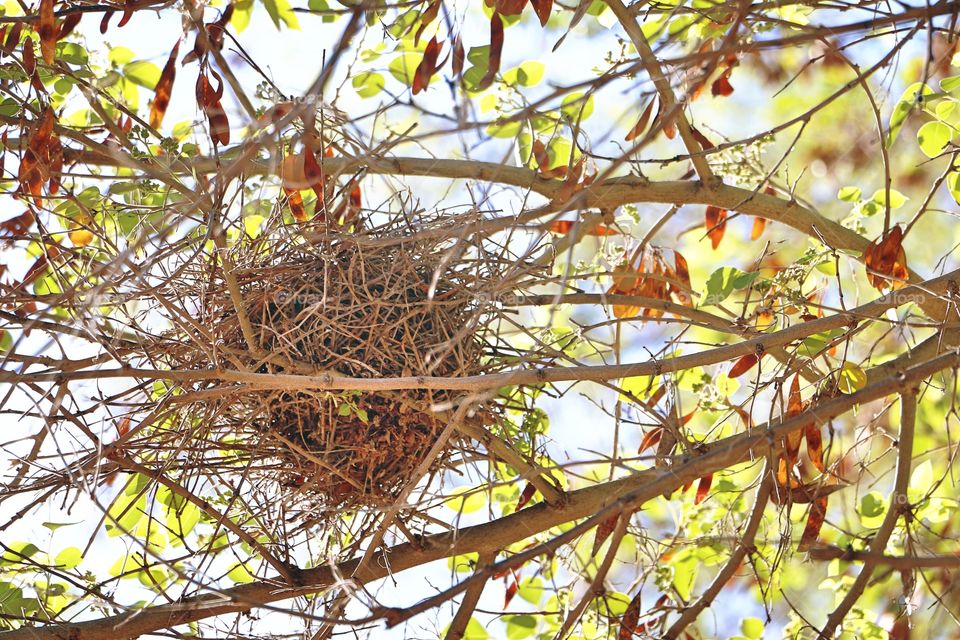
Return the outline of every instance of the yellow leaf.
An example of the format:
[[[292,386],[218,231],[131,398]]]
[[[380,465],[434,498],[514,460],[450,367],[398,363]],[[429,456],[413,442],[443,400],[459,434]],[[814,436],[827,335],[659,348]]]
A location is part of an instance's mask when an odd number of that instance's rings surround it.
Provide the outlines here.
[[[864,388],[867,382],[867,377],[864,371],[856,364],[849,362],[845,362],[842,366],[838,383],[840,391],[846,394],[852,394]]]
[[[76,247],[83,247],[88,245],[94,240],[94,234],[86,229],[76,229],[70,232],[69,237],[72,244]]]

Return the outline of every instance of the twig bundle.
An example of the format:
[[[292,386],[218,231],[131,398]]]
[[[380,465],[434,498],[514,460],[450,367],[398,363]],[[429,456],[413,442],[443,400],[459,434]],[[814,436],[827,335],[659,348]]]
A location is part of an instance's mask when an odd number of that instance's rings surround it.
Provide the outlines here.
[[[235,244],[222,264],[185,264],[176,295],[184,309],[196,306],[196,325],[182,323],[167,336],[166,365],[180,370],[219,367],[262,373],[328,373],[356,377],[473,375],[499,367],[486,348],[486,329],[499,312],[497,291],[513,292],[518,283],[506,274],[517,263],[483,254],[477,246],[462,247],[454,237],[423,232],[424,226],[401,220],[358,236],[331,234],[312,244],[276,221],[255,239]],[[457,401],[446,391],[417,391],[374,393],[263,390],[240,386],[218,393],[197,386],[198,401],[183,402],[177,411],[182,421],[210,446],[197,448],[200,457],[189,462],[205,468],[248,465],[250,478],[306,496],[312,514],[389,503],[421,463],[446,422],[434,407]],[[479,420],[491,421],[497,412],[484,409]],[[447,455],[434,462],[434,470],[442,467]],[[244,334],[245,318],[253,335]]]

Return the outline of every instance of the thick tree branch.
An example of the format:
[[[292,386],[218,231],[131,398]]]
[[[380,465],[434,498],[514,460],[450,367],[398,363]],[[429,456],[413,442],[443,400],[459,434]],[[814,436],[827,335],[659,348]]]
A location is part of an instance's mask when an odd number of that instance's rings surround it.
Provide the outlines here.
[[[870,242],[847,228],[796,202],[730,185],[716,185],[710,190],[697,181],[651,181],[637,176],[621,176],[598,182],[577,193],[578,204],[584,208],[612,209],[627,204],[642,202],[650,203],[711,205],[780,222],[822,241],[835,249],[862,253]],[[359,158],[321,158],[322,169],[329,175],[365,169],[370,174],[476,180],[507,185],[530,190],[552,200],[562,193],[563,181],[540,178],[536,171],[524,167],[470,160],[364,156]],[[202,158],[179,160],[171,163],[162,158],[155,158],[159,170],[174,173],[194,172],[205,175],[222,171],[222,165],[241,152],[240,146],[222,153],[223,159]],[[547,206],[519,216],[482,221],[473,225],[477,231],[492,231],[534,221],[560,210],[563,206]],[[67,149],[65,153],[69,161],[110,166],[128,166],[112,156],[88,152],[78,152]],[[276,175],[277,167],[251,159],[244,168],[244,175]],[[448,236],[449,230],[437,230],[437,236]],[[462,220],[454,220],[452,224],[462,224]]]
[[[565,508],[555,509],[543,503],[485,524],[426,537],[418,544],[404,543],[386,551],[386,562],[369,564],[362,572],[354,574],[359,560],[353,559],[333,566],[323,565],[302,571],[301,586],[285,587],[275,580],[261,580],[174,603],[149,607],[129,613],[79,623],[28,627],[0,634],[0,640],[111,640],[132,637],[214,616],[243,611],[265,604],[321,591],[344,575],[352,575],[357,582],[366,583],[394,573],[457,554],[495,552],[537,533],[570,521],[586,518],[592,521],[619,510],[639,508],[644,502],[670,492],[700,477],[764,455],[785,435],[802,428],[812,420],[819,426],[857,406],[883,398],[894,393],[907,393],[923,380],[944,369],[960,366],[960,353],[950,352],[872,383],[857,393],[829,399],[789,419],[766,424],[707,446],[703,455],[681,457],[673,467],[663,471],[641,471],[629,477],[571,492]],[[485,570],[466,580],[444,594],[453,597],[489,575]],[[488,571],[500,571],[525,558],[520,553],[491,567]]]
[[[819,561],[828,561],[836,559],[846,562],[864,562],[869,561],[878,565],[886,566],[896,570],[939,569],[960,568],[960,555],[914,556],[894,556],[883,554],[875,554],[868,550],[858,551],[831,546],[812,548],[808,553],[811,559]]]
[[[684,205],[710,205],[778,222],[789,226],[835,250],[853,253],[859,261],[870,242],[866,238],[798,202],[730,185],[716,184],[709,188],[697,181],[651,181],[641,177],[626,176],[607,179],[587,187],[574,196],[578,207],[608,209],[639,202]],[[328,175],[363,169],[372,174],[478,180],[528,189],[553,201],[564,189],[563,181],[544,179],[528,168],[481,161],[398,157],[390,158],[365,157],[361,158],[321,158],[322,168]],[[566,209],[567,203],[555,202],[515,216],[482,220],[471,224],[473,233],[492,233],[535,221]],[[181,160],[159,167],[166,171],[179,172],[214,173],[222,170],[222,160],[200,158],[192,160]],[[242,145],[221,155],[228,158],[246,149],[243,174],[248,175],[276,175],[277,168],[254,160],[249,151],[256,147]],[[119,165],[118,160],[110,156],[66,150],[67,157],[72,161],[106,165]],[[927,316],[941,321],[947,314],[948,306],[932,298],[921,305]],[[420,232],[419,237],[450,235],[448,227]],[[376,243],[384,240],[370,241],[361,236],[344,240]],[[915,284],[923,279],[911,271],[909,281]],[[308,239],[321,240],[323,235],[307,233]],[[464,225],[464,221],[454,219],[451,224]]]
[[[388,378],[351,378],[326,373],[318,375],[263,374],[231,370],[210,369],[191,371],[174,371],[131,368],[41,372],[30,374],[0,371],[0,382],[61,382],[65,381],[118,378],[163,379],[185,384],[208,381],[221,381],[236,384],[224,391],[242,392],[258,389],[290,390],[301,391],[308,389],[378,391],[412,389],[440,389],[470,391],[481,391],[508,385],[579,381],[606,381],[618,378],[645,375],[655,375],[729,361],[751,353],[763,353],[772,348],[786,345],[818,333],[849,326],[881,316],[885,310],[914,301],[923,308],[944,308],[940,321],[946,321],[951,298],[960,274],[958,270],[933,279],[889,293],[859,307],[822,318],[801,323],[736,344],[720,346],[706,351],[665,359],[626,364],[522,369],[501,373],[458,377],[412,376]],[[943,333],[940,342],[941,348],[951,347],[956,331]],[[950,313],[957,315],[954,307]]]

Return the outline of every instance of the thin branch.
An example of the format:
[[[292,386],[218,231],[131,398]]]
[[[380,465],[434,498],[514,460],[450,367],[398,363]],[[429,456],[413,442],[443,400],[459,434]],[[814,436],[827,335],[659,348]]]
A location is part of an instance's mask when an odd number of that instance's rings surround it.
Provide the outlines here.
[[[700,180],[706,185],[711,186],[717,181],[706,160],[701,146],[694,137],[690,124],[683,110],[683,105],[678,102],[670,83],[636,20],[620,0],[605,0],[635,46],[640,56],[643,66],[657,89],[661,103],[661,111],[664,121],[675,119],[681,137]]]
[[[755,502],[747,524],[740,537],[733,552],[722,569],[717,574],[712,582],[695,603],[683,609],[681,615],[662,636],[671,640],[679,637],[686,627],[693,623],[706,608],[710,606],[740,567],[744,558],[756,551],[754,541],[760,526],[773,486],[773,479],[771,473],[771,465],[767,464],[761,474],[761,481],[756,493]]]
[[[907,492],[912,467],[917,395],[916,389],[910,386],[900,394],[901,409],[899,434],[897,442],[898,453],[894,485],[886,515],[869,546],[870,555],[865,559],[861,570],[842,601],[829,616],[826,623],[818,635],[822,638],[833,638],[835,630],[839,627],[851,609],[862,596],[876,568],[880,563],[875,558],[884,554],[888,542],[901,516],[909,512],[910,508]]]
[[[445,636],[445,640],[461,640],[464,636],[467,627],[486,584],[486,579],[473,585],[465,592],[464,597]],[[481,570],[487,565],[492,563],[495,558],[495,553],[489,552],[478,556],[477,570]]]
[[[497,436],[481,426],[465,422],[461,422],[458,427],[461,432],[483,444],[490,453],[515,469],[537,489],[548,503],[559,508],[565,503],[565,495],[562,489],[555,485],[553,478],[533,461],[529,461],[522,455],[507,441]]]
[[[592,601],[604,593],[604,583],[619,549],[622,540],[627,532],[630,519],[630,515],[626,513],[621,513],[614,531],[610,538],[610,545],[588,589],[574,608],[570,610],[562,625],[555,635],[553,640],[563,640],[572,629]]]

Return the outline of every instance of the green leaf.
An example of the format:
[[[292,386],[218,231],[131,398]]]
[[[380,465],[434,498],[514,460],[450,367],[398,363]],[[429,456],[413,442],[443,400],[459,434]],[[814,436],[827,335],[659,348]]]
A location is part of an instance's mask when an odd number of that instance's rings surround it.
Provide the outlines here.
[[[48,272],[36,280],[33,286],[35,294],[40,295],[52,295],[62,293],[62,288],[56,275],[56,274]]]
[[[511,616],[503,616],[507,626],[507,638],[510,640],[518,640],[525,638],[532,637],[537,627],[537,619],[531,615],[509,615]]]
[[[38,598],[24,598],[22,589],[9,582],[0,582],[0,612],[4,613],[11,617],[18,618],[31,614],[40,608]]]
[[[55,563],[59,568],[67,570],[75,568],[79,565],[83,558],[81,549],[74,547],[67,547],[57,554],[55,559]]]
[[[570,139],[560,136],[553,137],[547,146],[547,150],[549,159],[549,168],[553,169],[561,166],[565,167],[569,165],[571,152],[573,154],[573,146]]]
[[[328,11],[331,8],[326,0],[309,0],[308,7],[311,11],[320,12]],[[321,18],[322,22],[327,23],[335,22],[336,16],[332,14],[324,14]]]
[[[54,86],[55,92],[64,96],[70,93],[75,85],[72,79],[63,77],[55,81]]]
[[[87,63],[88,59],[88,54],[85,48],[76,43],[70,42],[60,42],[58,46],[57,58],[72,65],[83,65]]]
[[[741,383],[735,378],[731,378],[724,372],[718,375],[714,381],[714,385],[718,392],[722,397],[727,398],[731,396],[741,387]]]
[[[908,198],[898,191],[891,188],[889,196],[889,205],[891,209],[896,209],[902,206],[907,202]],[[881,206],[885,206],[887,201],[886,193],[884,189],[879,189],[872,195],[871,200]]]
[[[11,118],[16,117],[20,114],[21,110],[20,106],[16,101],[11,98],[6,98],[0,102],[0,116],[3,116]]]
[[[543,581],[537,577],[533,577],[528,579],[524,579],[519,585],[518,594],[521,598],[535,605],[540,603],[545,592]]]
[[[13,339],[12,335],[9,331],[5,330],[0,330],[0,353],[5,353],[10,351],[13,347]]]
[[[871,491],[861,498],[858,510],[861,516],[868,518],[876,518],[884,514],[886,509],[882,494],[877,491]]]
[[[534,86],[542,80],[545,68],[542,63],[535,61],[526,61],[519,66],[509,70],[502,75],[504,80],[508,85]]]
[[[281,26],[281,22],[291,29],[299,30],[300,28],[298,20],[288,0],[263,0],[264,5],[276,28],[280,30]]]
[[[522,124],[518,121],[505,121],[501,123],[497,122],[490,125],[486,128],[487,133],[493,137],[500,138],[514,138],[519,134]]]
[[[669,22],[668,29],[668,34],[672,36],[678,36],[681,40],[685,41],[693,35],[692,32],[699,21],[698,16],[686,15],[674,19]]]
[[[365,63],[370,63],[380,58],[385,49],[385,45],[382,43],[378,43],[374,48],[361,50],[360,55],[360,60]],[[319,3],[326,4],[325,0],[313,0]]]
[[[840,201],[851,202],[855,202],[861,198],[862,192],[860,188],[855,186],[844,186],[839,191],[837,197]]]
[[[630,595],[617,591],[609,591],[603,597],[603,601],[606,609],[610,615],[618,617],[623,616],[626,612],[632,599]]]
[[[109,537],[114,537],[122,535],[126,532],[133,531],[140,519],[146,514],[147,506],[147,492],[144,490],[150,479],[140,474],[135,474],[128,483],[125,489],[112,504],[108,510],[108,517],[105,522]]]
[[[758,618],[749,617],[742,620],[740,624],[741,633],[746,637],[752,640],[763,638],[764,628],[764,623]]]
[[[839,328],[818,333],[804,339],[801,344],[800,353],[807,357],[814,357],[818,355],[835,339],[844,333],[844,330]]]
[[[163,586],[168,583],[172,576],[164,567],[157,565],[153,565],[138,572],[136,576],[142,585],[155,591],[159,592],[163,592]]]
[[[935,114],[938,119],[944,121],[948,120],[956,109],[958,102],[957,100],[950,99],[938,102],[935,109]]]
[[[958,204],[960,204],[960,172],[956,171],[952,171],[948,175],[946,182],[947,182],[948,189],[951,195]]]
[[[960,76],[953,76],[942,79],[940,82],[940,87],[944,92],[953,93],[956,91],[960,90]]]
[[[118,46],[110,49],[108,56],[109,61],[115,65],[120,66],[124,65],[132,61],[136,55],[135,52],[128,48],[122,46]]]
[[[859,366],[851,362],[844,362],[841,368],[838,382],[838,386],[841,392],[845,394],[850,394],[855,393],[865,387],[867,382],[867,375]]]
[[[140,100],[140,93],[136,83],[128,78],[121,78],[119,83],[111,89],[111,93],[117,94],[121,101],[125,103],[129,107],[135,111]]]
[[[412,85],[414,75],[423,57],[423,53],[409,52],[400,55],[393,59],[389,64],[388,69],[393,76],[400,82],[408,86]]]
[[[183,502],[174,508],[170,508],[165,523],[174,542],[182,542],[187,535],[191,532],[200,520],[201,516],[200,507],[177,496]]]
[[[534,164],[533,160],[532,149],[533,136],[528,130],[524,129],[518,132],[517,139],[518,151],[521,165],[533,168]]]
[[[490,49],[489,45],[481,45],[483,46],[472,47],[467,51],[466,56],[467,61],[472,65],[464,71],[463,78],[464,85],[469,92],[474,93],[478,92],[478,86],[488,72]]]
[[[143,565],[137,561],[137,554],[124,554],[120,555],[108,571],[111,576],[117,577],[130,571],[130,573]],[[131,575],[126,575],[125,578],[134,577]]]
[[[18,564],[31,557],[39,551],[38,547],[32,543],[20,541],[8,544],[9,550],[4,552],[0,558],[0,565],[9,564]]]
[[[634,376],[623,378],[618,385],[622,390],[631,394],[635,397],[641,400],[646,400],[659,386],[659,377],[655,378],[651,376]],[[621,396],[625,401],[630,401],[627,396]]]
[[[702,301],[702,305],[716,305],[722,302],[736,289],[742,289],[747,287],[759,276],[759,272],[745,272],[734,267],[721,267],[713,272],[707,280],[705,285],[706,289]]]
[[[161,69],[154,63],[147,61],[135,61],[124,65],[123,70],[124,76],[136,85],[152,90],[156,87],[161,75]]]
[[[474,65],[484,65],[488,64],[490,48],[489,45],[483,45],[481,46],[471,47],[466,54],[466,60]]]
[[[818,271],[832,277],[837,275],[837,264],[835,260],[829,257],[826,259],[818,261],[815,267]]]
[[[687,548],[679,552],[671,564],[674,570],[673,585],[682,599],[686,601],[690,599],[698,571],[701,563]]]
[[[891,115],[888,132],[885,141],[885,146],[890,147],[893,143],[907,118],[914,109],[922,106],[925,96],[933,93],[932,89],[922,82],[918,82],[909,86],[903,94],[895,106]]]
[[[579,92],[575,92],[567,95],[562,101],[560,110],[570,121],[585,120],[593,113],[594,109],[593,95],[592,94],[584,98],[585,93]]]
[[[471,573],[473,572],[479,557],[477,553],[469,553],[466,554],[448,557],[447,562],[449,569],[458,573]]]
[[[933,121],[925,124],[918,130],[917,137],[920,147],[924,154],[931,158],[933,158],[943,153],[945,147],[953,140],[954,132],[950,126],[938,121]]]
[[[234,11],[230,23],[231,27],[238,33],[242,32],[248,27],[250,20],[254,4],[253,0],[236,0],[234,3]]]
[[[470,488],[459,488],[453,492],[453,497],[445,501],[444,505],[456,512],[471,513],[478,511],[483,508],[487,501],[486,494],[482,491]]]
[[[244,563],[240,562],[232,566],[227,575],[232,581],[239,584],[252,582],[256,577],[249,571]]]
[[[252,214],[250,215],[245,215],[243,219],[245,234],[251,238],[256,238],[260,233],[262,225],[265,220],[265,216],[258,214]]]
[[[369,71],[365,71],[356,75],[352,80],[352,85],[354,89],[360,97],[365,98],[373,97],[383,90],[385,80],[382,74]]]
[[[394,38],[400,41],[397,51],[404,47],[413,48],[413,35],[411,32],[413,26],[417,21],[420,15],[418,11],[412,9],[402,13],[386,27],[386,32]],[[338,0],[339,4],[346,6],[350,6],[358,4],[358,0]]]
[[[475,618],[471,617],[466,626],[462,640],[488,640],[490,637],[484,626]],[[450,625],[447,625],[440,637],[446,637],[449,630]]]
[[[932,462],[928,459],[916,467],[913,471],[911,475],[908,491],[908,498],[911,504],[919,502],[932,488],[934,483],[934,476]]]

